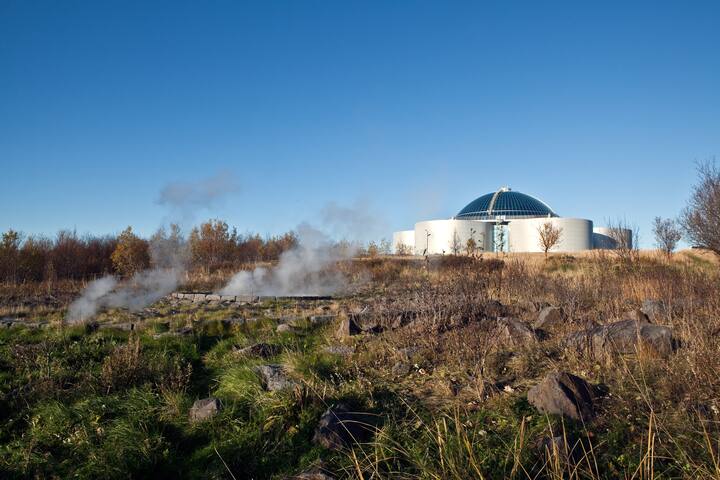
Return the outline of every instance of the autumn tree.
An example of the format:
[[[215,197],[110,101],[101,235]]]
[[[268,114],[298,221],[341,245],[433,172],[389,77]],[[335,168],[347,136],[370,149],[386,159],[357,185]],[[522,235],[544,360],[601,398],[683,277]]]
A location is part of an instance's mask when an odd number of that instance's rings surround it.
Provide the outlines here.
[[[149,267],[150,261],[148,242],[135,235],[132,230],[130,226],[120,234],[117,241],[117,245],[111,256],[113,265],[116,271],[122,275],[126,276],[130,276]]]
[[[698,167],[698,180],[692,191],[686,207],[681,216],[681,224],[690,243],[694,246],[708,249],[720,255],[720,169],[714,160],[702,163]]]
[[[466,254],[469,256],[474,256],[475,252],[477,248],[477,244],[473,237],[469,237],[466,243]]]
[[[11,229],[1,235],[0,242],[0,279],[13,282],[17,280],[17,270],[18,260],[21,242],[21,234]]]
[[[539,235],[538,242],[547,259],[548,251],[559,245],[562,238],[563,229],[554,225],[550,222],[546,222],[539,226],[537,230]]]
[[[206,271],[216,270],[220,268],[232,266],[234,253],[236,249],[238,236],[234,228],[231,232],[227,223],[217,219],[212,219],[193,229],[190,234],[189,239],[189,246],[192,264],[197,268],[200,268]]]

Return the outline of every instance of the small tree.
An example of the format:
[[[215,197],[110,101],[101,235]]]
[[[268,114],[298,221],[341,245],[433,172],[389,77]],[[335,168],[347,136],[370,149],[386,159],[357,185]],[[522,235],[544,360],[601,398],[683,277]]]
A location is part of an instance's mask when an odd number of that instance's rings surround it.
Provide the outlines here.
[[[117,246],[111,255],[111,259],[114,267],[121,275],[128,276],[147,268],[150,263],[150,259],[148,243],[134,234],[131,227],[128,228],[122,232],[118,238]]]
[[[466,252],[468,256],[474,256],[477,246],[476,242],[473,237],[469,238],[468,239],[466,243]]]
[[[413,251],[412,247],[409,245],[402,243],[400,243],[396,245],[396,254],[399,255],[403,256],[412,255]]]
[[[505,252],[505,240],[506,242],[505,228],[500,224],[496,224],[495,229],[495,249],[499,256],[500,252]]]
[[[539,246],[544,252],[546,259],[548,255],[548,252],[559,244],[562,238],[563,228],[554,226],[551,222],[546,222],[538,227],[539,241]]]
[[[379,245],[379,250],[382,255],[390,255],[392,252],[392,245],[391,241],[386,238],[382,238]]]
[[[681,238],[681,231],[675,220],[671,219],[663,219],[655,216],[653,224],[653,231],[658,248],[669,257],[671,256]]]
[[[451,249],[453,255],[458,256],[462,248],[462,243],[459,235],[457,231],[458,230],[454,230],[450,245]]]
[[[687,238],[692,245],[708,249],[720,256],[720,170],[714,160],[698,164],[698,182],[693,188],[686,207],[681,216],[681,224]]]
[[[18,266],[18,260],[22,238],[18,232],[11,229],[1,235],[0,242],[0,281],[16,281]]]
[[[609,235],[613,242],[612,252],[622,261],[626,263],[631,263],[637,259],[639,255],[638,247],[639,241],[639,231],[637,226],[631,226],[626,220],[608,221]]]
[[[379,252],[379,248],[376,242],[371,240],[368,244],[366,252],[367,252],[367,256],[374,258],[378,256]]]

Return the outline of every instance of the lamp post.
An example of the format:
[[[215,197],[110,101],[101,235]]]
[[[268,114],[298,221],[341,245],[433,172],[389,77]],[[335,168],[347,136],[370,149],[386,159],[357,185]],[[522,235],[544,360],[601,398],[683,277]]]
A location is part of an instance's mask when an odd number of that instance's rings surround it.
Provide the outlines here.
[[[426,229],[425,228],[426,236],[426,247],[425,251],[426,255],[429,255],[429,238],[431,235],[431,233]]]

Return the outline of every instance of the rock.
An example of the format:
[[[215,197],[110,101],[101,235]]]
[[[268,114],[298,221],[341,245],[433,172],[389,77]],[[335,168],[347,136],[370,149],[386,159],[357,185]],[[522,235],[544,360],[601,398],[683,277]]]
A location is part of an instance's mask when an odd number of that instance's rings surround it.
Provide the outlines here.
[[[360,332],[369,333],[379,333],[382,331],[382,327],[377,317],[368,313],[364,311],[363,312],[354,314],[350,314],[349,320]]]
[[[667,310],[663,302],[659,300],[647,299],[643,301],[640,311],[646,315],[651,322],[657,322],[661,317],[666,316]]]
[[[283,324],[278,325],[276,329],[277,334],[278,333],[298,333],[299,329],[296,328],[291,325],[286,323],[281,323]]]
[[[539,314],[534,326],[535,329],[540,329],[546,331],[551,331],[560,328],[566,324],[566,316],[563,310],[559,307],[549,306],[542,309]]]
[[[330,345],[323,348],[323,352],[331,354],[339,355],[344,356],[350,356],[355,352],[355,348],[350,346],[338,345]]]
[[[646,349],[660,356],[666,356],[673,352],[673,345],[672,330],[668,327],[651,324],[646,322],[631,320],[624,320],[617,322],[596,327],[569,335],[566,340],[567,345],[592,354],[600,354],[605,353],[630,354],[635,353],[640,349]]]
[[[351,412],[349,408],[344,404],[340,404],[326,410],[321,417],[313,439],[315,443],[332,450],[338,450],[369,439],[373,426],[373,419],[370,415],[365,413]]]
[[[274,356],[280,353],[282,349],[279,345],[275,345],[264,343],[258,343],[239,349],[235,350],[236,353],[244,356],[266,358]]]
[[[335,320],[336,316],[331,314],[327,314],[329,315],[315,315],[311,316],[309,320],[312,325],[324,325],[330,323]]]
[[[526,344],[529,342],[534,342],[537,338],[534,331],[518,319],[511,317],[502,317],[497,319],[497,332],[499,340],[505,344],[516,345],[521,345]]]
[[[207,398],[195,401],[189,412],[189,417],[191,424],[209,419],[215,416],[220,411],[221,407],[219,399],[212,397]]]
[[[266,365],[256,366],[255,371],[259,374],[264,388],[269,391],[275,391],[285,389],[293,389],[297,384],[295,382],[288,378],[284,368],[280,365],[269,364],[271,365]]]
[[[221,296],[216,294],[209,294],[204,298],[208,301],[221,301]]]
[[[566,372],[553,372],[544,377],[540,383],[529,390],[527,396],[528,402],[542,413],[562,415],[576,420],[592,418],[594,395],[591,387],[585,380]]]
[[[226,328],[231,328],[236,326],[240,326],[244,325],[246,321],[245,320],[244,318],[228,318],[230,319],[225,319],[221,320],[221,324]]]
[[[354,335],[360,334],[360,331],[355,324],[351,322],[349,317],[344,317],[341,321],[336,333],[337,337],[342,338],[348,337]]]

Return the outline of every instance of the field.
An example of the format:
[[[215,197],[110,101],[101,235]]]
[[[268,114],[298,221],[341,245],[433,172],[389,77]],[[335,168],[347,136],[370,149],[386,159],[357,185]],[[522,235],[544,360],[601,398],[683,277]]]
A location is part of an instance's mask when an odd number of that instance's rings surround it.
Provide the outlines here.
[[[337,266],[349,280],[347,291],[331,299],[266,298],[255,301],[194,301],[170,296],[140,311],[104,310],[92,323],[65,325],[65,309],[83,285],[78,282],[0,286],[0,315],[5,325],[0,331],[0,478],[331,478],[398,479],[541,478],[720,478],[720,270],[715,256],[695,249],[666,258],[650,251],[626,260],[607,252],[578,255],[535,255],[415,258],[381,257],[343,262]],[[543,403],[532,390],[554,372],[567,372],[587,382],[587,398],[560,387],[550,391],[551,401]],[[182,291],[213,290],[227,279],[220,275],[192,278]],[[611,337],[603,327],[621,320],[632,326],[630,335]],[[209,398],[204,408],[194,402]]]

